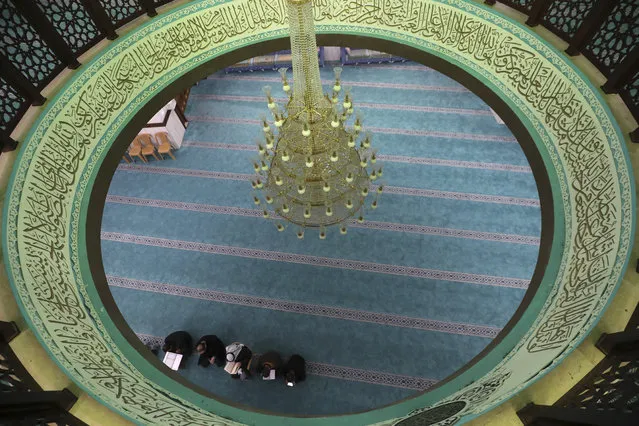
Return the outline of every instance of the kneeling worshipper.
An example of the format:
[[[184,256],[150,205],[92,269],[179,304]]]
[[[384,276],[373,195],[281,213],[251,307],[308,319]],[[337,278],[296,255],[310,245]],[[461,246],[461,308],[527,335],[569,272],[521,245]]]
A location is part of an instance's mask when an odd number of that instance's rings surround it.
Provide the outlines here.
[[[257,364],[256,371],[261,374],[263,380],[273,380],[279,375],[283,362],[280,354],[274,351],[270,351],[261,355]]]
[[[195,349],[200,356],[197,364],[205,368],[214,363],[219,367],[224,367],[226,360],[226,348],[222,341],[215,335],[208,335],[201,337],[196,345]]]
[[[243,380],[250,376],[249,368],[252,357],[252,352],[246,345],[236,342],[226,347],[226,363],[225,370],[235,379],[240,378]]]
[[[168,335],[165,339],[162,349],[165,353],[164,363],[173,369],[176,370],[183,367],[186,360],[191,354],[193,345],[191,335],[185,331],[177,331]]]
[[[305,380],[306,375],[305,366],[305,360],[301,355],[295,354],[290,357],[283,369],[285,381],[287,386],[291,387],[300,382]]]

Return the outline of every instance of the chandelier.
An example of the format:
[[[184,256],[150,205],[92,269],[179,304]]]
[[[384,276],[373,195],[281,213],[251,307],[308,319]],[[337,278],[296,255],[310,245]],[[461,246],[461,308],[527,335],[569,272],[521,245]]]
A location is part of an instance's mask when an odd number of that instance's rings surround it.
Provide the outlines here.
[[[311,0],[288,0],[288,8],[293,74],[293,87],[289,84],[286,67],[280,69],[283,91],[289,96],[283,109],[275,102],[269,86],[264,87],[268,108],[272,115],[273,128],[266,116],[262,117],[263,138],[257,144],[259,156],[253,160],[255,175],[252,180],[254,204],[264,206],[263,218],[274,219],[278,230],[283,232],[286,221],[298,227],[297,235],[301,240],[307,227],[319,228],[319,239],[326,239],[326,226],[339,225],[340,234],[346,234],[349,221],[363,222],[366,203],[370,209],[376,209],[384,186],[378,180],[384,173],[371,146],[371,133],[363,131],[361,115],[354,113],[352,96],[347,88],[343,90],[340,78],[342,69],[338,67],[334,69],[335,79],[331,94],[323,93],[320,76]]]

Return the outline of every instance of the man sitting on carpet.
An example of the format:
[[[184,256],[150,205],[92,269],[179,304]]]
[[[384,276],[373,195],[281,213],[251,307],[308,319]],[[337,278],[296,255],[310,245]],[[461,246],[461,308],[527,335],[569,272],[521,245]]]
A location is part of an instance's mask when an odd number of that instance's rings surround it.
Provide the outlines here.
[[[252,352],[246,345],[236,342],[226,347],[226,363],[225,370],[235,379],[240,378],[243,380],[250,376],[249,368],[252,357]]]
[[[272,380],[276,378],[279,374],[283,363],[280,354],[274,351],[269,351],[260,356],[256,369],[258,373],[262,374],[263,380]]]
[[[301,356],[296,354],[291,356],[287,362],[283,370],[285,375],[285,381],[288,386],[292,387],[297,383],[305,380],[306,373],[305,368],[305,359]]]
[[[170,352],[179,354],[183,355],[182,362],[181,360],[180,367],[183,366],[187,358],[191,355],[193,346],[192,341],[192,337],[188,332],[184,331],[177,331],[168,335],[165,339],[162,349],[165,352]]]
[[[219,367],[224,366],[226,361],[226,353],[225,346],[221,340],[215,335],[207,335],[202,337],[201,337],[196,345],[195,349],[200,356],[198,364],[203,367],[207,367],[211,364],[215,363]]]

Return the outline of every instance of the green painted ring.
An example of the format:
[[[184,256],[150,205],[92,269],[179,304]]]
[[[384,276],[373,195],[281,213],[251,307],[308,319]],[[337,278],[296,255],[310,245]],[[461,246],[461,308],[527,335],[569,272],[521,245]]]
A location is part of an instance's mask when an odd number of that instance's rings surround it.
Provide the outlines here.
[[[534,298],[515,326],[491,352],[465,372],[433,391],[371,412],[334,417],[283,417],[244,410],[202,395],[164,375],[142,357],[120,333],[101,302],[88,265],[85,229],[90,195],[99,168],[119,133],[150,98],[187,72],[213,58],[248,45],[285,36],[285,1],[251,0],[220,1],[200,0],[158,17],[118,40],[77,73],[48,105],[22,147],[13,172],[4,217],[3,246],[13,291],[30,325],[51,356],[70,377],[92,396],[135,422],[149,424],[282,424],[335,425],[416,423],[434,407],[439,414],[447,407],[460,407],[440,424],[467,420],[506,399],[544,374],[566,356],[587,334],[610,301],[627,264],[634,231],[635,200],[629,160],[621,134],[601,96],[565,58],[524,27],[485,8],[462,0],[413,0],[390,12],[370,0],[367,8],[354,8],[352,0],[317,1],[315,7],[319,33],[363,35],[404,44],[443,58],[484,83],[514,111],[534,139],[549,177],[554,209],[554,233],[546,272]],[[94,365],[103,367],[96,376]]]

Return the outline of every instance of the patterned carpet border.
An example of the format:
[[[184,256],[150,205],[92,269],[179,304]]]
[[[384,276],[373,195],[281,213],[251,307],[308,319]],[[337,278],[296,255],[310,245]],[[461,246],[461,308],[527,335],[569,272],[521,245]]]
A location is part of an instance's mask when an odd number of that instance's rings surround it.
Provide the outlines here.
[[[438,382],[437,380],[412,376],[394,374],[377,371],[354,368],[322,363],[307,361],[307,374],[311,375],[334,378],[351,381],[355,381],[378,385],[417,390],[422,391],[428,389]],[[143,344],[152,347],[162,346],[164,342],[163,337],[139,333],[135,333]],[[260,353],[254,353],[254,357],[259,357]]]
[[[226,255],[254,259],[301,264],[322,267],[345,269],[384,274],[415,277],[419,278],[512,288],[527,289],[530,280],[521,279],[430,269],[406,266],[385,264],[345,259],[333,258],[238,247],[218,245],[191,241],[177,240],[113,232],[102,232],[101,236],[103,240],[152,246],[172,249],[192,251],[221,255]]]
[[[107,276],[109,285],[117,287],[190,298],[228,304],[307,315],[333,318],[343,320],[414,329],[494,339],[502,329],[497,327],[463,323],[439,321],[413,317],[329,306],[253,296],[171,284],[113,276]]]
[[[470,91],[461,85],[453,86],[439,86],[414,84],[392,83],[357,81],[348,81],[346,86],[357,87],[380,88],[401,89],[401,90],[424,91],[447,92],[470,93]],[[255,75],[250,76],[246,75],[227,75],[221,76],[215,74],[206,78],[209,80],[238,80],[249,81],[270,82],[281,83],[281,78],[277,77],[270,77]],[[334,84],[334,80],[321,79],[321,83],[326,86]]]
[[[440,113],[462,115],[493,116],[491,110],[460,108],[452,108],[396,104],[388,104],[364,102],[356,102],[357,108],[406,111],[432,113]],[[190,99],[199,100],[234,101],[264,103],[264,96],[227,95],[211,94],[193,94],[189,96]],[[273,98],[276,102],[282,104],[286,103],[289,99],[283,98]]]
[[[464,201],[484,202],[532,207],[540,207],[540,201],[536,199],[513,197],[479,194],[454,192],[402,187],[384,186],[384,192],[402,195],[417,196],[431,198],[440,198]],[[134,171],[161,174],[205,178],[232,180],[248,181],[252,178],[252,174],[222,172],[203,170],[184,169],[172,167],[162,167],[134,164],[120,164],[117,170]]]
[[[425,235],[431,235],[488,241],[522,244],[539,246],[540,238],[522,235],[497,233],[447,228],[443,228],[420,225],[372,221],[361,223],[351,220],[349,226],[355,228],[413,233]],[[112,195],[108,195],[106,201],[111,203],[173,209],[206,213],[262,218],[262,210],[236,207],[163,200],[131,197]]]
[[[449,132],[422,130],[378,127],[366,127],[367,130],[376,133],[416,136],[436,137],[463,140],[471,140],[489,142],[517,143],[515,137],[494,135],[485,135],[469,133]],[[254,125],[261,124],[261,120],[251,119],[234,118],[207,116],[190,115],[186,118],[191,122],[202,122],[232,124],[247,124]]]
[[[378,159],[382,161],[424,165],[429,165],[476,169],[502,171],[522,173],[532,173],[531,167],[527,166],[514,165],[497,163],[476,162],[457,160],[451,160],[423,157],[417,157],[379,154]],[[188,146],[209,149],[222,149],[238,151],[257,152],[255,145],[221,143],[213,142],[184,140],[181,146]]]

